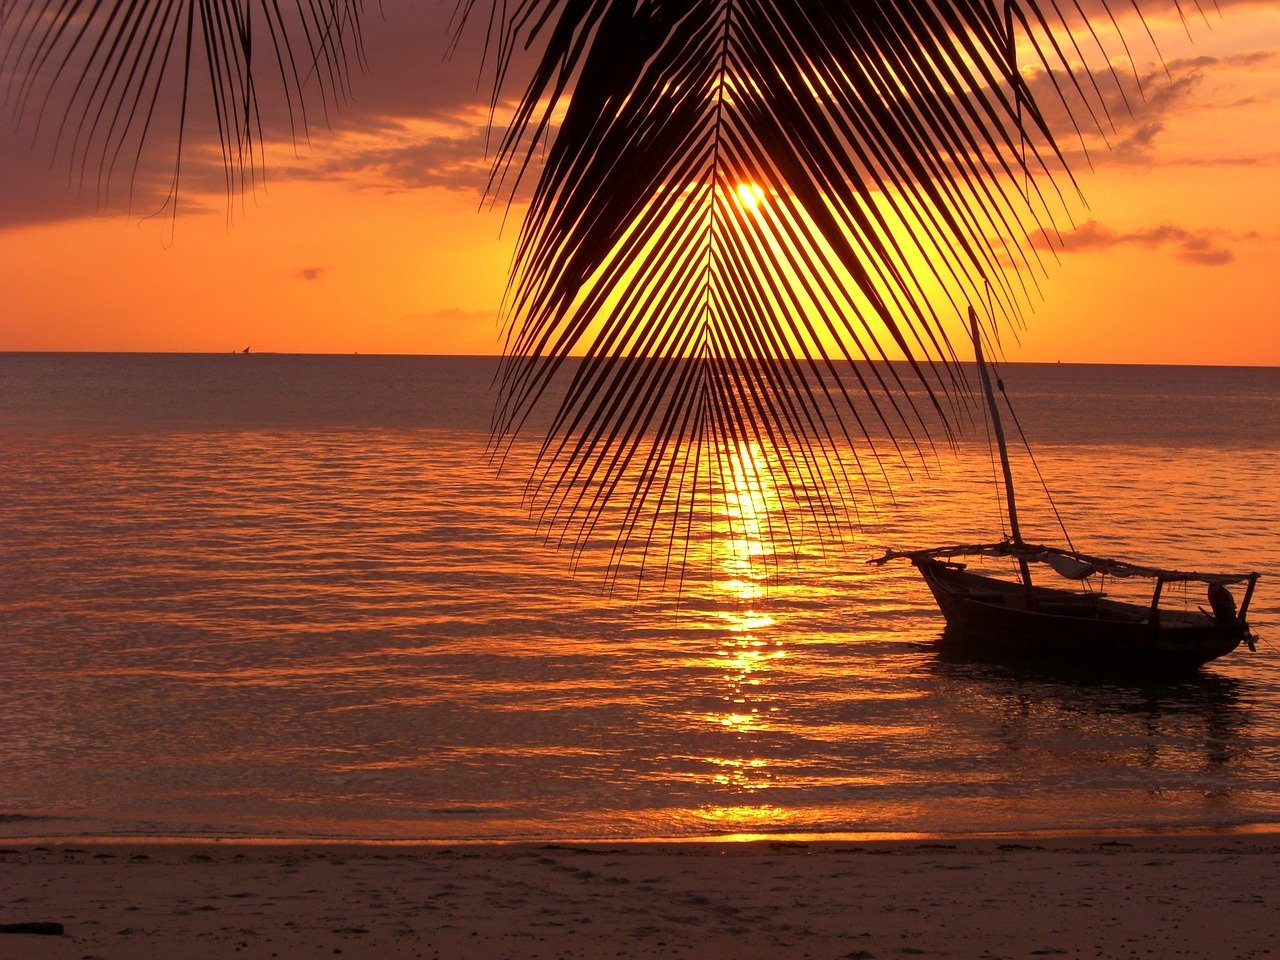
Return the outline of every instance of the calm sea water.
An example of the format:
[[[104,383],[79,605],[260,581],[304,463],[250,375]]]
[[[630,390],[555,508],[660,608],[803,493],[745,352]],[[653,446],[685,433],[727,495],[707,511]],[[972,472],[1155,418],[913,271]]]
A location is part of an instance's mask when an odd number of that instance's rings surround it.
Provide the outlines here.
[[[520,498],[532,447],[521,443],[501,477],[485,460],[492,360],[439,358],[0,355],[0,718],[0,834],[565,839],[711,836],[727,834],[928,832],[1253,825],[1280,819],[1280,369],[1010,366],[1004,377],[1078,548],[1173,566],[1261,570],[1251,618],[1263,641],[1187,677],[1146,682],[1059,674],[949,658],[936,647],[941,621],[913,569],[865,565],[883,549],[989,537],[1001,527],[983,429],[856,503],[860,524],[825,546],[799,528],[794,557],[771,537],[774,492],[758,483],[733,538],[717,537],[714,517],[696,534],[684,591],[601,581],[607,537],[589,546],[574,577],[568,555],[544,543]],[[1018,461],[1032,535],[1055,536],[1029,464]]]

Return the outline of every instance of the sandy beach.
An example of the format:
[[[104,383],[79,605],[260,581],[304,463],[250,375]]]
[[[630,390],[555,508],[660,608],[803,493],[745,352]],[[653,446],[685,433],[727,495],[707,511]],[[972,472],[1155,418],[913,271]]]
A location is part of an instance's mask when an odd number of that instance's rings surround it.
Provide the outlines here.
[[[796,842],[506,846],[178,844],[7,845],[0,854],[0,924],[51,922],[64,925],[63,935],[0,935],[0,958],[208,958],[574,958],[683,957],[715,958],[1076,957],[1242,958],[1280,955],[1280,836],[1269,834],[800,843]]]

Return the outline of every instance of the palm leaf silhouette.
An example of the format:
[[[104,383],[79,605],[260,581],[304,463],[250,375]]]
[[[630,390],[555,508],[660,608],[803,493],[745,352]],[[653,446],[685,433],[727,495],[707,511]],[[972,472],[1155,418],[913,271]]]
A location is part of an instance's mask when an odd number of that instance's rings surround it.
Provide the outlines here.
[[[857,474],[877,470],[880,445],[901,459],[949,432],[966,391],[943,323],[969,303],[990,302],[995,317],[1018,319],[1036,263],[1026,237],[1032,230],[1053,234],[1068,212],[1075,186],[1039,102],[1017,67],[1016,45],[1029,49],[1054,98],[1086,127],[1106,128],[1107,95],[1092,74],[1079,66],[1081,29],[1103,64],[1112,53],[1077,4],[1047,0],[812,3],[801,0],[526,0],[515,4],[496,32],[500,76],[513,50],[538,43],[543,53],[500,148],[492,189],[509,191],[545,155],[516,250],[495,440],[500,457],[550,393],[564,393],[540,449],[527,492],[551,536],[580,550],[596,535],[609,508],[616,573],[631,550],[642,558],[692,527],[695,512],[733,492],[737,458],[758,449],[772,486],[793,492],[823,534],[838,537],[849,519],[844,496]],[[1114,27],[1105,3],[1096,9]]]
[[[221,147],[229,194],[250,186],[260,166],[263,133],[258,78],[266,61],[272,62],[280,83],[283,110],[295,135],[307,131],[309,100],[318,99],[323,110],[345,95],[349,62],[360,54],[360,0],[131,0],[0,0],[0,67],[8,77],[3,98],[16,115],[35,114],[36,125],[56,125],[56,141],[77,166],[81,180],[96,170],[102,194],[121,165],[134,178],[147,141],[165,121],[173,121],[175,152],[169,199],[176,200],[189,124],[197,115],[192,106],[203,83]]]

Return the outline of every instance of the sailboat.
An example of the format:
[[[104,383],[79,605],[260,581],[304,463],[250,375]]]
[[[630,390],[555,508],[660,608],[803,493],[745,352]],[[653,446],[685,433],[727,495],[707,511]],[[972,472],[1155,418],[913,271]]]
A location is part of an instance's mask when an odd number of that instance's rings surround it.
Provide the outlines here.
[[[1085,554],[1066,548],[1029,543],[1021,537],[1013,479],[1005,437],[982,347],[976,314],[970,307],[969,318],[977,364],[1002,466],[1010,536],[993,543],[963,544],[904,551],[888,550],[872,564],[906,559],[917,568],[934,597],[948,627],[944,636],[988,652],[1049,661],[1153,671],[1193,668],[1234,651],[1243,642],[1253,651],[1255,638],[1245,618],[1260,574],[1178,571]],[[1086,585],[1095,576],[1145,579],[1153,583],[1149,604],[1113,599]],[[1170,610],[1161,607],[1162,593],[1170,585],[1204,585],[1208,608]],[[1003,558],[1016,562],[1019,574],[1016,580],[972,572],[966,559]],[[1066,582],[1081,586],[1047,586],[1039,581],[1045,568]],[[1243,597],[1238,609],[1230,587],[1244,585]]]

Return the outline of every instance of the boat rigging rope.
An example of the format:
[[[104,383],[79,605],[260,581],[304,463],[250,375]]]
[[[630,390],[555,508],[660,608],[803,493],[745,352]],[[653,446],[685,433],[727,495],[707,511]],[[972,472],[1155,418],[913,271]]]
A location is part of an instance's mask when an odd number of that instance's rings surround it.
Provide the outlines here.
[[[1006,523],[1008,518],[1006,504],[1000,493],[1000,483],[997,464],[997,455],[993,438],[993,424],[992,419],[993,411],[984,402],[981,406],[983,413],[983,421],[992,479],[992,491],[997,503],[996,513],[999,518],[1002,538],[1009,539],[1011,522]],[[985,282],[986,290],[986,297],[983,304],[988,320],[993,330],[997,329],[993,303],[994,293],[991,282],[988,278]]]
[[[1006,520],[1006,509],[1004,501],[1000,494],[1000,485],[995,447],[992,434],[992,426],[989,412],[984,403],[983,408],[983,421],[992,479],[992,492],[997,504],[997,512],[1000,522],[1002,537],[1007,539],[1009,535]]]
[[[1067,529],[1030,446],[1014,408],[1006,393],[1002,378],[997,369],[995,381],[997,387],[1003,399],[1032,465],[1036,473],[1060,529],[1069,548],[1075,553],[1075,548]]]

